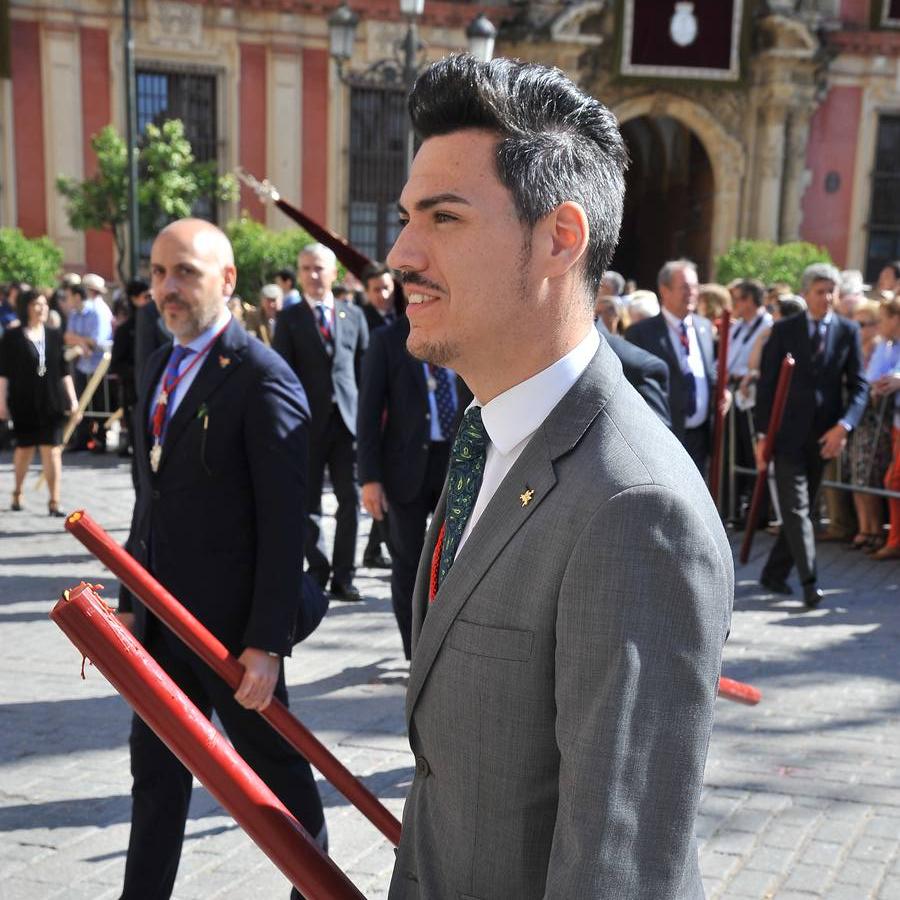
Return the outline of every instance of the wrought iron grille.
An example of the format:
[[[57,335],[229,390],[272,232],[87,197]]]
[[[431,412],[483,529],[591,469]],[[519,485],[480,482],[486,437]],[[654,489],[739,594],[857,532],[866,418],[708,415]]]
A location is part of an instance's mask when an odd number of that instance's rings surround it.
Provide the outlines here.
[[[874,281],[885,264],[900,258],[900,154],[896,151],[900,144],[900,115],[882,115],[879,119],[875,164],[873,174],[870,213],[868,226],[869,233],[866,269],[867,280]]]
[[[349,220],[349,241],[373,259],[384,260],[399,231],[397,205],[405,175],[405,139],[406,95],[402,89],[368,86],[352,86],[350,99]]]
[[[181,119],[196,161],[218,163],[217,83],[215,73],[179,70],[153,66],[141,66],[136,69],[136,101],[138,134],[142,135],[147,124],[162,125],[166,120]],[[216,222],[217,218],[217,205],[213,197],[200,199],[193,210],[196,216]]]

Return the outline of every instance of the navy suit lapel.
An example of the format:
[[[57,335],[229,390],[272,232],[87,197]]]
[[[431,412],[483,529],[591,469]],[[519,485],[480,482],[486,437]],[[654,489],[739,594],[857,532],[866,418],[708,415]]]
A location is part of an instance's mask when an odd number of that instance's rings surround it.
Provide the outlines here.
[[[669,330],[667,322],[663,314],[661,313],[654,318],[656,332],[656,343],[663,358],[673,373],[681,373],[680,363],[675,354],[669,334]]]
[[[196,415],[199,403],[211,395],[219,386],[239,365],[248,342],[248,337],[242,326],[233,318],[225,331],[210,349],[194,380],[181,400],[175,413],[167,426],[161,463],[161,467],[165,465],[166,457],[171,455],[171,450],[187,426]]]

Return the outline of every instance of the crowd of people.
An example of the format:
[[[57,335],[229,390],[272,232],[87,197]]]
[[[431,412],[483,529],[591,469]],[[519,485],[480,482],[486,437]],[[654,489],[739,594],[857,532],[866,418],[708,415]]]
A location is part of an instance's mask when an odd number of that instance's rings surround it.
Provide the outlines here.
[[[900,559],[900,501],[877,492],[885,488],[893,491],[900,482],[897,436],[900,417],[900,260],[884,266],[875,285],[865,284],[861,272],[816,263],[805,270],[798,295],[786,284],[765,285],[753,279],[736,279],[726,285],[699,283],[696,266],[687,259],[668,262],[658,274],[658,314],[648,316],[645,292],[620,295],[626,280],[616,272],[606,272],[597,297],[595,313],[604,326],[667,362],[669,411],[673,430],[704,475],[709,461],[719,349],[725,342],[721,333],[724,311],[729,313],[724,404],[734,419],[727,439],[736,474],[725,505],[732,509],[732,525],[744,528],[754,477],[746,471],[762,465],[761,452],[781,362],[788,352],[796,362],[783,425],[774,446],[772,514],[779,537],[762,575],[762,585],[776,594],[792,594],[786,576],[796,564],[807,606],[815,607],[821,600],[815,564],[815,541],[842,541],[880,561]],[[831,487],[825,491],[827,527],[819,528],[818,487],[823,478],[849,488]],[[796,330],[793,318],[807,326],[785,344],[780,338]]]
[[[796,567],[806,608],[822,603],[815,556],[817,490],[824,475],[851,481],[858,524],[846,540],[879,561],[900,557],[900,501],[890,499],[890,531],[885,535],[882,501],[862,488],[900,486],[900,264],[888,266],[873,289],[858,274],[815,263],[804,271],[798,293],[750,280],[700,285],[697,266],[686,258],[666,261],[651,292],[608,270],[621,222],[628,154],[613,115],[558,71],[503,59],[484,64],[462,55],[433,64],[415,83],[409,109],[421,145],[398,206],[403,227],[388,259],[341,283],[335,253],[310,243],[248,303],[237,297],[234,252],[223,231],[196,218],[175,221],[155,236],[147,281],[132,281],[112,301],[101,277],[68,275],[53,293],[12,285],[0,307],[0,418],[14,422],[16,510],[34,448],[39,447],[50,492],[50,515],[60,515],[60,448],[105,453],[109,408],[92,393],[108,366],[116,380],[137,498],[126,548],[241,661],[243,678],[234,694],[122,587],[118,616],[202,713],[217,712],[233,744],[324,851],[329,843],[323,808],[308,762],[255,716],[275,698],[288,702],[282,661],[322,618],[324,596],[357,603],[356,548],[361,503],[374,521],[363,565],[390,565],[392,604],[409,669],[408,721],[415,766],[390,897],[636,895],[701,896],[702,887],[693,832],[734,590],[730,545],[706,485],[716,413],[733,410],[733,458],[748,471],[767,469],[766,443],[779,371],[789,353],[796,364],[772,461],[779,532],[760,577],[771,594],[792,593],[787,576]],[[131,723],[132,819],[122,900],[170,896],[177,873],[192,777],[137,715]],[[326,470],[338,504],[331,553],[323,537],[322,502]],[[716,384],[725,310],[730,310],[725,387]],[[752,475],[737,483],[739,511]]]

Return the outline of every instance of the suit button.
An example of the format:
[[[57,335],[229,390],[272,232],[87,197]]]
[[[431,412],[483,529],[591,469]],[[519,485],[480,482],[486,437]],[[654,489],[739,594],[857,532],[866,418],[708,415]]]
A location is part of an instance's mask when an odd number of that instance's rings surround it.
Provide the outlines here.
[[[152,499],[156,500],[160,500],[161,495],[160,491],[156,489],[155,488],[152,492]]]
[[[424,778],[430,774],[430,767],[426,759],[419,755],[416,759],[416,774]]]
[[[430,448],[430,444],[429,443],[425,443],[421,446],[424,450],[428,450]]]
[[[426,421],[430,421],[431,418],[430,413],[427,413],[425,417]]]

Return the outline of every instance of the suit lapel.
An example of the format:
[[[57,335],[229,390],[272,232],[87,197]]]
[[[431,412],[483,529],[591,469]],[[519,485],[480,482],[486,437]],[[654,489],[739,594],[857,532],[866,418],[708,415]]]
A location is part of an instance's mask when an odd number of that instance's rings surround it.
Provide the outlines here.
[[[176,411],[167,426],[161,463],[161,469],[165,464],[167,457],[171,455],[171,449],[196,414],[199,402],[210,396],[219,386],[239,365],[248,341],[248,337],[242,326],[232,319],[225,331],[210,349],[194,380],[181,400]]]
[[[681,366],[672,346],[668,325],[664,316],[661,312],[655,319],[656,325],[656,341],[662,357],[666,362],[672,372],[681,374]]]
[[[442,583],[433,604],[428,604],[428,576],[438,531],[443,521],[446,486],[426,539],[426,553],[422,558],[414,594],[413,631],[418,637],[411,665],[406,710],[409,718],[448,631],[473,592],[499,554],[551,493],[557,482],[554,461],[573,449],[606,404],[622,377],[621,365],[607,344],[602,342],[591,363],[576,383],[538,429],[487,505]],[[533,492],[532,499],[523,504],[522,496],[528,488]]]

